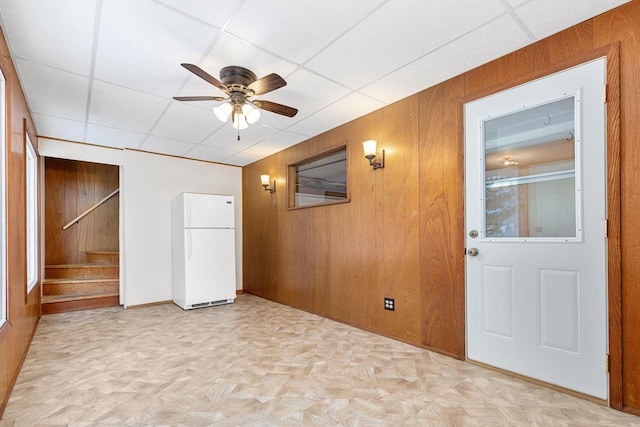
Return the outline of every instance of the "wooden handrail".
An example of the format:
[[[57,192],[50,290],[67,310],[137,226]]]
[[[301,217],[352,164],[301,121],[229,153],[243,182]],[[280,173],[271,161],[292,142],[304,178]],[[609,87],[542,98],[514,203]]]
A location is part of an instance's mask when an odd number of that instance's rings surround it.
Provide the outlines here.
[[[99,206],[105,202],[119,192],[119,188],[115,190],[98,202],[74,219],[67,224],[63,227],[63,230],[65,230],[72,226],[73,224],[78,223],[80,219],[81,219],[87,215]]]

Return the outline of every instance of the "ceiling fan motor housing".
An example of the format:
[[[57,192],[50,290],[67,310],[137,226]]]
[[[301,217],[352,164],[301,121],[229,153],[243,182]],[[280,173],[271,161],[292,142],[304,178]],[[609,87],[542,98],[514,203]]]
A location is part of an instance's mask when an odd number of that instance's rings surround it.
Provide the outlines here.
[[[252,83],[257,80],[257,76],[252,71],[240,66],[229,66],[221,69],[220,74],[220,80],[227,86],[239,85],[242,86],[248,86]]]

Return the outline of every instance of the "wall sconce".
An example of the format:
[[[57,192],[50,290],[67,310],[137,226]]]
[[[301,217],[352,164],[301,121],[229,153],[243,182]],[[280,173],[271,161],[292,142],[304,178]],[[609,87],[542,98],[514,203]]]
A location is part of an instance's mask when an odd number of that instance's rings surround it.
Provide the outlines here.
[[[261,184],[264,188],[265,191],[269,191],[270,193],[274,193],[276,190],[276,181],[274,178],[273,183],[273,187],[269,189],[270,181],[270,176],[267,174],[263,174],[265,175],[260,175],[261,183]]]
[[[518,165],[518,161],[512,160],[513,159],[509,156],[504,156],[506,157],[503,157],[505,167],[506,166]]]
[[[379,162],[374,161],[376,157],[376,149],[377,141],[373,140],[368,140],[363,142],[364,157],[369,160],[370,167],[372,165],[373,170],[380,169],[384,168],[385,151],[383,148],[381,158]]]

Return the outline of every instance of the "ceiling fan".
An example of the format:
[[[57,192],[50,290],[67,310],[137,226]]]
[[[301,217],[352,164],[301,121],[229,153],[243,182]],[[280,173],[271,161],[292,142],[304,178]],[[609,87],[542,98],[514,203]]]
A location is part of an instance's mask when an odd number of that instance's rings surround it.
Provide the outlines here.
[[[230,66],[220,69],[220,81],[194,64],[182,63],[182,66],[204,80],[213,85],[226,94],[226,97],[216,96],[177,96],[172,98],[179,101],[229,101],[221,105],[214,107],[214,113],[221,121],[226,122],[231,116],[234,129],[246,129],[249,124],[255,123],[260,117],[259,109],[290,117],[296,116],[298,110],[294,108],[266,100],[253,100],[248,98],[267,93],[287,85],[284,79],[277,74],[273,73],[259,79],[251,70],[238,66]]]

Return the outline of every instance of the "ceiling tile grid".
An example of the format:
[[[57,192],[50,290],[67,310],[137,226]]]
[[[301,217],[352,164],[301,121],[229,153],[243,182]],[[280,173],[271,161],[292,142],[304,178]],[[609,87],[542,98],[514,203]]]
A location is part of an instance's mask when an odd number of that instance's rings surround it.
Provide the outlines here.
[[[239,131],[229,125],[223,125],[213,134],[203,141],[201,145],[209,146],[227,150],[231,150],[235,152],[241,152],[278,132],[278,129],[269,126],[261,123],[257,123],[243,130]]]
[[[85,123],[81,121],[77,121],[40,114],[33,113],[32,116],[39,136],[51,136],[55,135],[55,138],[73,141],[82,141],[85,133]]]
[[[147,151],[176,156],[183,156],[185,153],[194,148],[194,144],[185,143],[183,142],[155,136],[148,136],[139,148],[142,150]]]
[[[55,1],[27,0],[0,0],[0,12],[3,22],[2,29],[7,39],[14,58],[21,58],[33,62],[87,76],[89,75],[91,66],[92,44],[96,10],[96,0],[65,0]]]
[[[21,70],[21,78],[24,85],[25,95],[30,100],[31,112],[80,121],[84,121],[86,117],[86,105],[89,88],[89,78],[84,76],[41,65],[37,63],[20,59],[15,59],[16,66]]]
[[[167,99],[151,95],[131,89],[99,81],[93,81],[89,117],[89,123],[108,126],[136,132],[149,133],[160,116],[171,102]]]
[[[140,145],[145,138],[146,134],[134,132],[92,124],[88,124],[86,131],[86,139],[96,144],[116,148],[125,148],[134,149],[140,146]]]
[[[196,144],[201,142],[224,125],[214,117],[211,111],[197,108],[187,103],[174,102],[170,104],[169,108],[151,131],[152,135],[163,137]]]
[[[292,0],[282,0],[266,2],[262,0],[247,0],[238,14],[226,30],[253,44],[262,46],[267,50],[298,64],[304,63],[364,18],[382,2],[381,0],[325,0],[321,2]]]
[[[171,98],[188,77],[179,62],[198,62],[204,52],[217,34],[217,30],[150,1],[107,0],[103,2],[95,65],[95,78],[104,81],[150,94]]]
[[[118,148],[129,148],[243,166],[399,100],[620,5],[629,0],[459,0],[447,2],[436,0],[287,0],[230,2],[226,0],[0,0],[0,23],[9,47],[39,135]],[[286,79],[288,85],[252,99],[264,99],[299,109],[293,119],[263,110],[258,122],[239,132],[228,123],[218,122],[211,109],[221,102],[178,102],[172,96],[225,96],[221,91],[179,65],[186,62],[195,64],[218,79],[220,69],[231,64],[248,68],[259,78],[274,72]]]
[[[328,76],[352,89],[364,86],[405,64],[445,44],[468,30],[476,28],[505,11],[499,0],[491,0],[479,2],[475,0],[460,0],[453,2],[443,2],[439,0],[398,0],[387,3],[358,26],[346,34],[305,65],[320,74]]]
[[[529,40],[526,34],[509,15],[503,15],[497,19],[470,32],[461,37],[362,89],[361,92],[378,99],[391,103],[420,91],[424,86],[429,87],[474,68],[479,63],[485,63],[502,56],[502,51],[506,45],[512,52],[528,44]],[[485,42],[492,39],[504,41],[499,45]],[[454,62],[450,58],[457,58]]]

